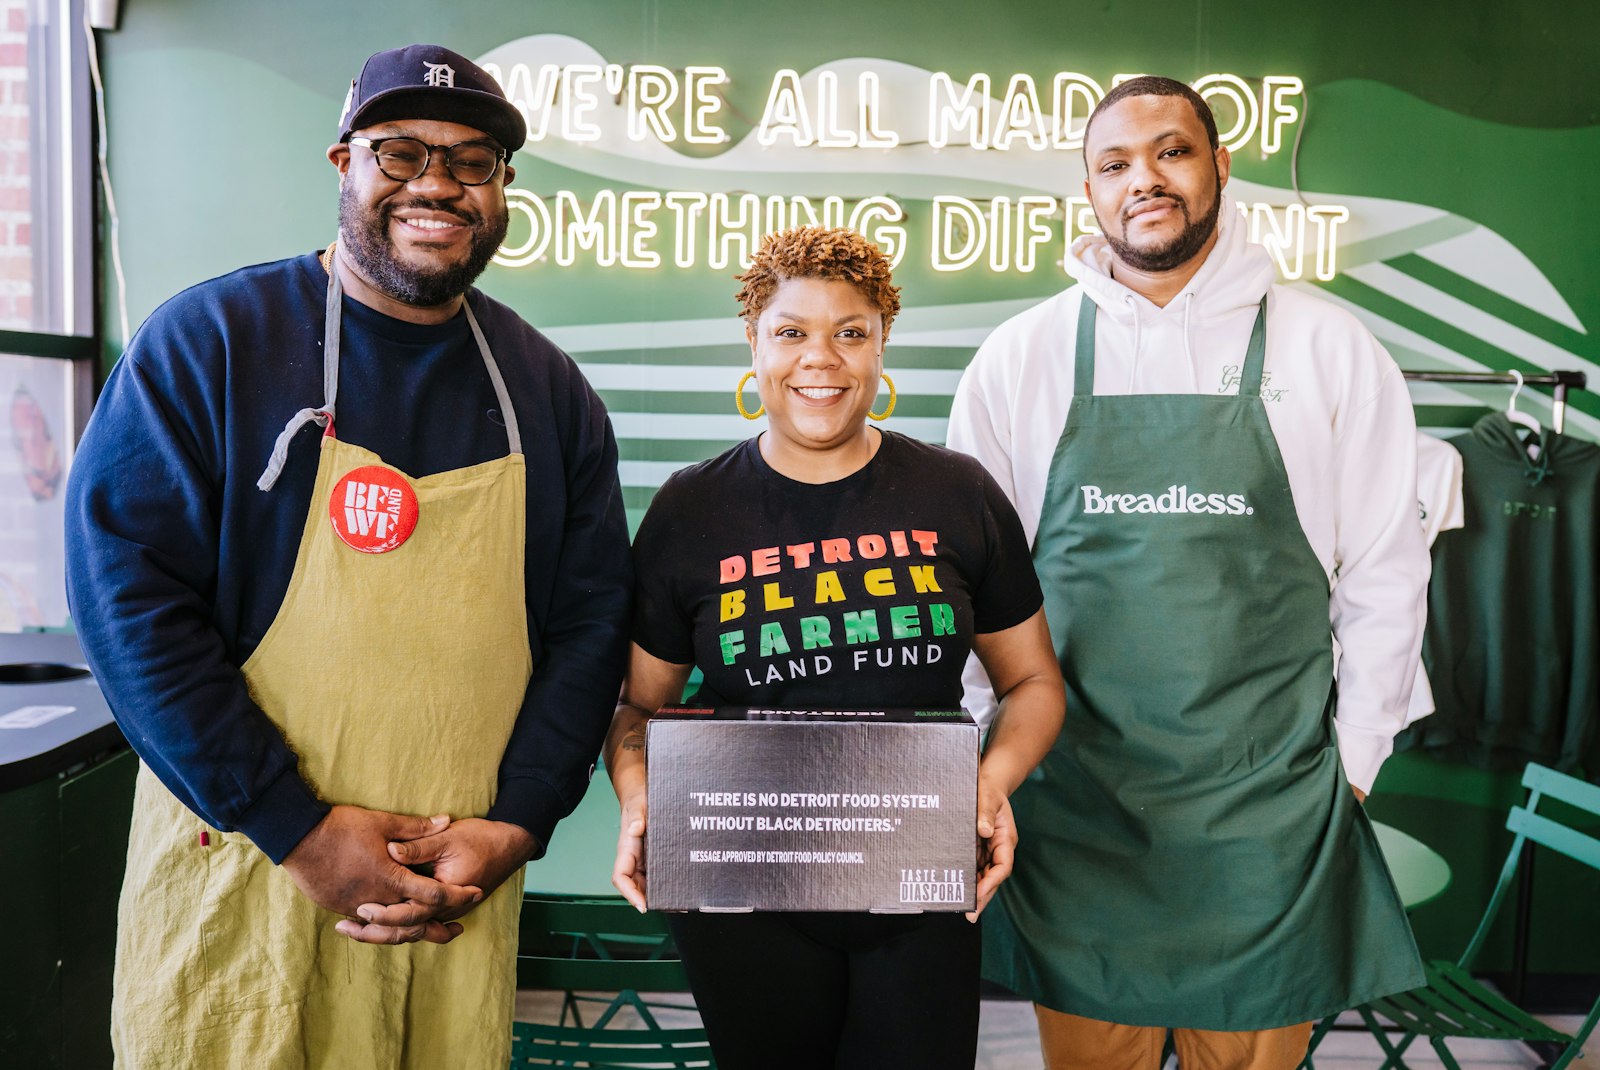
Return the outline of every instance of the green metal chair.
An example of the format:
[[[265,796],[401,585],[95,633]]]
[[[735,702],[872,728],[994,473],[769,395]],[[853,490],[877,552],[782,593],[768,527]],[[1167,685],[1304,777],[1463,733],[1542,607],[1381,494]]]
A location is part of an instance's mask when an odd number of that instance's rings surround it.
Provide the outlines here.
[[[552,1026],[519,1022],[514,1024],[511,1068],[515,1070],[526,1067],[585,1067],[591,1070],[622,1070],[626,1068],[716,1068],[703,1029],[659,1030],[629,1030]]]
[[[1576,1033],[1570,1036],[1539,1021],[1471,977],[1470,970],[1513,884],[1525,844],[1537,844],[1600,870],[1600,839],[1538,812],[1541,802],[1554,799],[1589,815],[1600,817],[1600,788],[1530,762],[1521,781],[1530,793],[1525,804],[1511,809],[1506,826],[1515,836],[1493,892],[1476,932],[1458,961],[1436,960],[1426,964],[1426,987],[1368,1002],[1356,1011],[1387,1057],[1379,1070],[1408,1070],[1402,1055],[1416,1039],[1424,1036],[1449,1070],[1461,1070],[1445,1042],[1459,1038],[1492,1039],[1525,1042],[1542,1055],[1553,1051],[1545,1070],[1562,1070],[1582,1055],[1583,1045],[1600,1020],[1599,997]],[[1312,1052],[1333,1023],[1331,1018],[1320,1024],[1311,1042]],[[1399,1030],[1399,1040],[1390,1041],[1388,1034]],[[1309,1052],[1304,1067],[1312,1066]]]
[[[564,992],[558,1024],[516,1022],[513,1028],[513,1067],[590,1067],[596,1070],[633,1067],[715,1068],[703,1027],[662,1029],[654,1012],[663,1010],[694,1011],[693,1004],[646,998],[642,993],[685,992],[689,985],[659,913],[640,914],[619,897],[524,897],[517,964],[518,986]],[[580,1006],[588,1002],[601,1005],[599,1014],[585,1024]],[[644,1028],[623,1025],[626,1010],[632,1010]]]

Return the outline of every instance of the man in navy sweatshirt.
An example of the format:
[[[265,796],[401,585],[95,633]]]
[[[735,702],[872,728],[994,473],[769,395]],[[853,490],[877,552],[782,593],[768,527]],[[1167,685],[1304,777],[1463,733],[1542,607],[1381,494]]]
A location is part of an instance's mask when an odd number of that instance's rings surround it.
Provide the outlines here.
[[[69,599],[84,648],[125,733],[142,760],[119,929],[113,1037],[121,1067],[497,1067],[508,1065],[520,872],[582,796],[621,681],[631,578],[614,440],[604,408],[571,360],[507,307],[470,288],[506,235],[511,154],[525,142],[525,122],[490,76],[462,56],[437,46],[415,45],[373,55],[352,84],[329,157],[339,173],[339,235],[325,251],[244,269],[180,293],[145,321],[107,382],[77,456],[68,492]]]

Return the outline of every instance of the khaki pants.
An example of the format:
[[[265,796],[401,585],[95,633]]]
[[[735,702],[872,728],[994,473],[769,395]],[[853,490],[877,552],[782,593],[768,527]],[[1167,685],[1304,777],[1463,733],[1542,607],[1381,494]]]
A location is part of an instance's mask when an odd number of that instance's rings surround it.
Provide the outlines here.
[[[1167,1031],[1163,1028],[1120,1025],[1063,1013],[1035,1004],[1046,1070],[1157,1070]],[[1185,1029],[1172,1031],[1181,1070],[1294,1070],[1304,1058],[1313,1024],[1307,1023],[1283,1028],[1248,1032],[1225,1032]]]

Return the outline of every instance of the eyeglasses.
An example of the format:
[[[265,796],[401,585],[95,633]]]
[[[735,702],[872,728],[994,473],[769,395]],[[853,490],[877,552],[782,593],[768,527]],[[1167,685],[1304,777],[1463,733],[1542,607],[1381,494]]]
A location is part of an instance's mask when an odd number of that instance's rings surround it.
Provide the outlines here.
[[[348,143],[369,148],[374,154],[378,168],[386,177],[398,182],[410,182],[419,178],[427,171],[433,151],[441,151],[448,173],[463,186],[483,185],[493,178],[506,154],[504,150],[479,141],[460,142],[450,145],[429,145],[415,138],[405,137],[370,138],[353,135]]]

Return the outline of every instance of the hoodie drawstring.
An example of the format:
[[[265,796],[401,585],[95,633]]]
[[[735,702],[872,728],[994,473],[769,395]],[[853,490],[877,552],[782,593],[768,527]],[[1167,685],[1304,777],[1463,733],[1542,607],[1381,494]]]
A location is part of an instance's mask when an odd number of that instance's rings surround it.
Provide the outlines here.
[[[1191,315],[1193,306],[1194,292],[1190,291],[1185,294],[1185,308],[1183,328],[1183,336],[1186,362],[1191,378],[1191,388],[1193,393],[1199,394],[1198,374],[1192,349],[1190,330]]]
[[[1195,294],[1191,291],[1184,294],[1184,314],[1182,332],[1186,365],[1190,375],[1191,391],[1196,394],[1200,393],[1197,368],[1192,347],[1191,328],[1192,313]],[[1123,300],[1133,318],[1133,355],[1127,389],[1128,393],[1135,394],[1142,338],[1142,318],[1133,294],[1125,294]]]
[[[1526,447],[1520,451],[1523,458],[1523,474],[1531,486],[1538,487],[1550,474],[1550,466],[1549,459],[1550,451],[1548,442],[1542,444],[1537,450],[1536,459]]]

